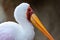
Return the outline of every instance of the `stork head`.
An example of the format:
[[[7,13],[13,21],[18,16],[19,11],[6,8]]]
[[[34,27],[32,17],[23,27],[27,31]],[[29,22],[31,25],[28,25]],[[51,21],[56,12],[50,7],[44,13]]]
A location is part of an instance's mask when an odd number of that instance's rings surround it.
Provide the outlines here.
[[[14,12],[14,16],[17,22],[19,23],[21,21],[26,21],[28,19],[29,21],[30,17],[30,14],[33,14],[31,13],[30,12],[31,8],[30,10],[30,5],[27,3],[21,3],[21,4],[17,6]]]
[[[35,27],[41,31],[42,31],[42,33],[50,39],[54,39],[53,38],[46,29],[43,25],[39,19],[35,14],[32,9],[28,3],[21,3],[21,4],[17,6],[14,12],[14,16],[16,20],[18,23],[21,22],[25,22],[26,21],[27,22],[28,21],[32,23],[34,26],[35,24]]]

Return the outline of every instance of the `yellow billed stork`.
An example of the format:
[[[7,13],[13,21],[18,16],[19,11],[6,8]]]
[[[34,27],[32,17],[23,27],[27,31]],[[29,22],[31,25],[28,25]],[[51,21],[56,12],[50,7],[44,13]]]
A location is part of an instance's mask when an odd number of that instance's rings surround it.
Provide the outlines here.
[[[14,12],[14,17],[17,22],[16,24],[15,22],[11,22],[11,21],[5,22],[0,24],[0,40],[33,40],[34,39],[35,32],[34,32],[34,27],[32,26],[35,25],[36,28],[41,31],[49,40],[55,40],[53,38],[43,25],[34,12],[33,12],[32,8],[30,6],[28,3],[22,3],[16,7]],[[34,24],[32,25],[32,24]]]

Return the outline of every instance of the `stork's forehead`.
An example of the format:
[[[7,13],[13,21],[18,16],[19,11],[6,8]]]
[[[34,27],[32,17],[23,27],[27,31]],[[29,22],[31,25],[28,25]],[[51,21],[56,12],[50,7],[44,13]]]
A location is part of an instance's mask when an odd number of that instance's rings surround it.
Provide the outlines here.
[[[19,6],[22,8],[28,8],[30,5],[27,3],[21,3]]]

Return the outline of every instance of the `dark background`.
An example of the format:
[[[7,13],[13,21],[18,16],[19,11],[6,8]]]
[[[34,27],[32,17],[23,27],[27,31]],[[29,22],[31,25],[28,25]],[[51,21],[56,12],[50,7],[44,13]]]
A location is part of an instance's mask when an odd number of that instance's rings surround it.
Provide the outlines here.
[[[4,21],[0,21],[0,23],[7,21],[15,21],[14,16],[13,18],[13,13],[16,6],[23,2],[26,2],[30,4],[33,9],[40,19],[50,33],[54,38],[56,40],[60,40],[60,0],[1,0],[0,3],[3,9],[4,13],[3,17],[0,18],[4,18],[2,20]],[[36,40],[48,40],[44,35],[35,28],[35,34],[36,32],[35,39]],[[0,13],[2,16],[1,12]],[[5,14],[5,19],[4,17]]]

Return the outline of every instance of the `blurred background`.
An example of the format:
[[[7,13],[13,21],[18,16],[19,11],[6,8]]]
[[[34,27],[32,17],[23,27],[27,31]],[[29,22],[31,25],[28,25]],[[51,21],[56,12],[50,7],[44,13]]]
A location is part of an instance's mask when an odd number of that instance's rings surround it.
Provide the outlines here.
[[[0,0],[0,23],[8,21],[15,21],[14,16],[13,17],[14,10],[16,6],[23,2],[26,2],[30,4],[33,9],[40,19],[50,33],[54,38],[56,40],[60,40],[60,0]],[[44,35],[35,28],[35,34],[36,32],[35,39],[33,40],[48,40]]]

